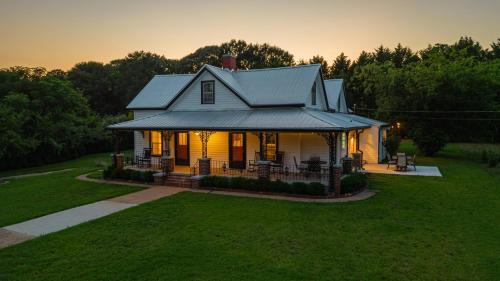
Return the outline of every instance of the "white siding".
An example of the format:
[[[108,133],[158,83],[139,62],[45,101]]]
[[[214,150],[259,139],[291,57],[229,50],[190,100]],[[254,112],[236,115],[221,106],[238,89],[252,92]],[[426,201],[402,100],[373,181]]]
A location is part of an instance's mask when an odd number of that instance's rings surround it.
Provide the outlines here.
[[[142,155],[143,151],[144,148],[148,148],[149,146],[149,136],[141,131],[134,131],[134,155]],[[135,110],[134,113],[134,119],[137,119],[142,118],[164,112],[163,110]]]
[[[325,97],[325,90],[324,90],[322,81],[320,76],[318,72],[318,74],[316,78],[316,105],[312,105],[311,102],[311,91],[308,92],[306,99],[305,104],[307,108],[312,108],[320,110],[325,110],[327,109]]]
[[[279,150],[284,152],[284,166],[294,167],[294,162],[293,157],[295,157],[299,164],[301,160],[301,137],[299,133],[278,133],[279,137]]]
[[[363,159],[370,163],[379,163],[379,126],[373,126],[366,129],[360,134],[360,138],[359,142],[360,142],[359,148],[363,153]]]
[[[342,87],[339,97],[339,102],[338,100],[339,108],[339,112],[348,113],[348,110],[346,101],[344,88]]]
[[[246,153],[247,153],[246,159],[247,157],[247,164],[248,166],[248,161],[251,160],[253,161],[256,160],[255,157],[255,152],[259,152],[260,150],[260,145],[258,136],[254,134],[250,133],[246,133],[247,149]]]
[[[216,132],[210,136],[207,146],[207,156],[213,160],[222,161],[228,161],[229,157],[228,136],[228,132]],[[190,144],[190,161],[192,167],[202,155],[200,137],[193,132],[189,132]]]
[[[169,110],[175,111],[196,110],[228,110],[249,109],[249,107],[231,91],[226,87],[209,72],[205,72],[197,79],[191,85],[171,106]],[[215,104],[201,104],[201,82],[206,80],[215,80]]]
[[[311,156],[319,156],[321,160],[327,161],[328,163],[329,157],[329,150],[328,146],[323,137],[313,133],[300,133],[301,137],[300,140],[301,144],[300,151],[300,161],[304,160],[308,160]]]

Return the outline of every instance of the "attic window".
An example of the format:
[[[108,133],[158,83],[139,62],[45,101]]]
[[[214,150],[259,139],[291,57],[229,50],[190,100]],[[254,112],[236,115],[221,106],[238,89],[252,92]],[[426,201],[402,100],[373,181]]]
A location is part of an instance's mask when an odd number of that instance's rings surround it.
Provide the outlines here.
[[[311,92],[311,105],[316,105],[316,82],[315,82],[312,87]]]
[[[202,81],[201,84],[201,104],[214,104],[215,102],[215,95],[214,86],[214,82],[213,80],[211,81]]]

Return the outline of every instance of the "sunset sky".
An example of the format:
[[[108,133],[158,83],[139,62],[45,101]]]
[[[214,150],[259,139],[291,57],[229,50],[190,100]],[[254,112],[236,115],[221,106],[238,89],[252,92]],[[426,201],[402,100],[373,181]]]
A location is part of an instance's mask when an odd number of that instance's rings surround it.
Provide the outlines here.
[[[317,54],[324,56],[330,62],[342,51],[353,59],[363,50],[372,50],[381,44],[392,48],[399,42],[414,49],[420,49],[435,43],[453,43],[462,35],[470,36],[479,41],[486,47],[500,36],[500,0],[466,1],[462,0],[374,1],[280,1],[241,1],[207,0],[163,1],[147,0],[143,1],[111,0],[0,0],[0,68],[18,65],[68,69],[78,62],[90,60],[104,62],[123,57],[128,53],[137,50],[150,51],[171,58],[180,58],[205,45],[219,44],[232,39],[240,39],[254,43],[268,43],[290,51],[297,59],[307,59]]]

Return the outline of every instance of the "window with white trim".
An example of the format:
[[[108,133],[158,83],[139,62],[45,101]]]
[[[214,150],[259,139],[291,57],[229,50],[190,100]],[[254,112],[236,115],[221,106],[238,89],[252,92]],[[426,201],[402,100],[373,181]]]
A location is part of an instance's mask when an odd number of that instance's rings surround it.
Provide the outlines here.
[[[213,81],[202,81],[201,84],[201,104],[214,104],[215,102],[215,91],[214,87],[215,81],[211,80]]]

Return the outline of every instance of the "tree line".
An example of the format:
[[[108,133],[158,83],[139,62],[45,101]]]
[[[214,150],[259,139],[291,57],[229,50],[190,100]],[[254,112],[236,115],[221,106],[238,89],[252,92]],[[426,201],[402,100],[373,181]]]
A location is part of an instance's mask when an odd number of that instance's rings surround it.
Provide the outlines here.
[[[417,143],[427,144],[429,155],[438,150],[448,141],[478,141],[499,142],[500,135],[500,39],[485,48],[469,37],[463,37],[453,44],[436,44],[416,52],[399,44],[393,49],[381,46],[370,52],[364,51],[353,61],[342,53],[330,63],[320,55],[307,60],[296,60],[292,54],[278,47],[265,44],[254,44],[239,40],[233,40],[217,45],[203,47],[180,59],[169,59],[161,55],[142,51],[130,53],[126,57],[105,63],[91,61],[78,63],[68,71],[56,70],[48,71],[43,68],[14,67],[0,70],[0,169],[6,169],[48,163],[79,156],[86,153],[111,150],[115,139],[112,133],[103,129],[107,124],[132,118],[125,107],[155,74],[196,73],[205,63],[220,67],[222,55],[229,53],[236,56],[238,69],[254,69],[316,63],[321,64],[324,79],[339,78],[344,79],[349,106],[357,113],[386,121],[398,128],[394,132],[414,138]],[[125,144],[130,146],[132,141],[130,136]]]

